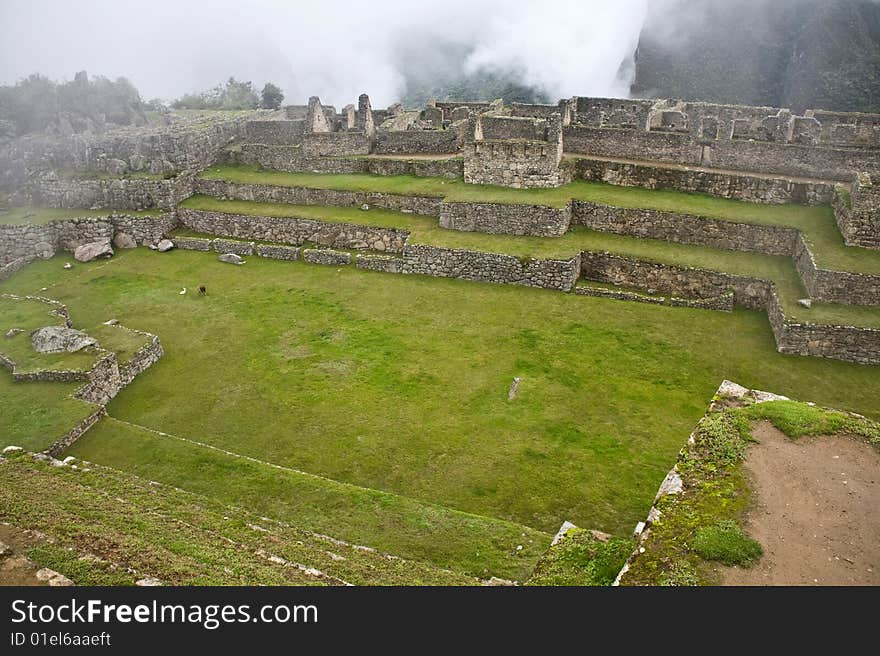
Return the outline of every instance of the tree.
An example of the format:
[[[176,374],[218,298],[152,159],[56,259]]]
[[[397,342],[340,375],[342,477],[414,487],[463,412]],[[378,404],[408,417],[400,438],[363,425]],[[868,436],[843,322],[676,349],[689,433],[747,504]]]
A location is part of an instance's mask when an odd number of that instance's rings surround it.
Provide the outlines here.
[[[284,99],[284,95],[281,89],[277,86],[271,83],[267,82],[263,88],[261,94],[261,106],[265,109],[278,109]]]

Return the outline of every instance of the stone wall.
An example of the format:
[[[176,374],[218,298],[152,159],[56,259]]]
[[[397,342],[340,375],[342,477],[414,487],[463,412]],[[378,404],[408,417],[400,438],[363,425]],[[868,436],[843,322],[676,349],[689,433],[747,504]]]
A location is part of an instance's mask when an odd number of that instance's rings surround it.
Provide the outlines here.
[[[693,142],[687,134],[649,132],[642,130],[615,128],[597,128],[571,124],[563,129],[564,139],[564,151],[568,153],[634,160],[641,162],[648,160],[695,166],[700,166],[702,158],[702,146]]]
[[[192,195],[192,175],[182,174],[170,179],[66,179],[50,174],[30,181],[15,193],[15,203],[55,208],[82,208],[131,209],[135,210],[157,208],[172,210],[178,203]]]
[[[568,231],[572,216],[570,206],[559,208],[535,205],[513,204],[443,202],[440,211],[440,226],[448,229],[489,233],[543,236],[549,237],[560,236]]]
[[[665,296],[649,295],[623,290],[585,285],[575,287],[574,293],[580,295],[626,301],[632,301],[650,304],[721,311],[732,311],[734,307],[734,296],[731,291],[715,298],[687,299],[671,296]]]
[[[222,112],[206,117],[182,118],[167,126],[151,126],[144,128],[121,128],[99,135],[79,134],[63,137],[32,135],[18,139],[0,149],[0,189],[13,190],[20,187],[38,171],[67,170],[106,171],[110,161],[120,161],[128,171],[170,170],[195,171],[211,165],[225,146],[242,135],[247,121],[264,116],[265,112],[231,113]]]
[[[341,206],[361,206],[365,204],[385,209],[410,212],[421,215],[438,216],[440,212],[441,198],[434,198],[378,193],[345,191],[268,185],[241,184],[218,180],[197,179],[195,186],[196,193],[225,198],[263,202],[273,202],[306,205]]]
[[[46,451],[50,456],[57,457],[66,451],[71,446],[106,414],[105,406],[101,406],[81,421],[50,446]]]
[[[660,239],[679,243],[699,245],[722,249],[789,256],[793,254],[800,233],[795,229],[776,226],[741,223],[649,209],[638,209],[615,207],[583,201],[572,201],[571,223],[585,226],[594,230],[638,237]]]
[[[236,152],[230,154],[232,161],[237,163],[260,166],[267,169],[292,172],[313,172],[342,174],[363,173],[378,175],[411,175],[425,177],[459,178],[463,176],[463,162],[462,158],[433,159],[420,159],[364,157],[336,158],[305,157],[300,146],[284,146],[257,144],[242,144]]]
[[[289,145],[302,143],[305,130],[305,119],[300,120],[275,120],[249,121],[244,132],[244,139],[251,143]]]
[[[434,154],[457,153],[461,147],[460,135],[457,130],[411,130],[391,131],[381,130],[377,132],[373,152],[379,154]]]
[[[732,291],[737,306],[753,309],[765,309],[771,283],[757,279],[701,269],[675,266],[638,260],[606,253],[585,251],[581,253],[581,271],[584,278],[600,282],[641,289],[656,293],[689,299],[715,299]]]
[[[258,256],[267,258],[291,261],[299,260],[301,249],[296,247],[284,246],[267,245],[259,244],[256,250]]]
[[[797,270],[803,281],[810,297],[815,300],[830,303],[839,303],[855,305],[880,306],[880,275],[861,274],[821,269],[816,265],[815,260],[803,236],[799,235],[796,244],[794,259]]]
[[[785,317],[775,290],[771,290],[770,297],[766,308],[779,352],[796,355],[822,357],[858,363],[875,365],[880,364],[880,330],[860,327],[819,325],[804,323],[788,323]]]
[[[334,266],[346,266],[351,264],[352,260],[352,255],[347,252],[328,249],[303,249],[301,253],[303,261],[314,264]]]
[[[717,140],[709,142],[696,140],[689,133],[649,131],[613,128],[598,128],[573,125],[564,128],[564,149],[568,153],[641,161],[656,161],[689,166],[699,166],[827,180],[849,181],[854,171],[880,170],[880,160],[874,151],[827,148],[790,144],[741,140]]]
[[[102,239],[111,239],[116,232],[124,232],[130,235],[139,243],[150,243],[160,238],[174,228],[176,222],[172,214],[157,216],[112,215],[108,217],[86,217],[60,220],[42,224],[0,224],[0,264],[20,258],[34,255],[42,249],[42,245],[49,244],[53,253],[59,250],[72,251],[81,244]]]
[[[372,139],[366,133],[353,132],[317,132],[304,134],[302,148],[304,156],[311,157],[339,157],[349,155],[368,155],[372,149]]]
[[[598,181],[621,186],[632,186],[653,189],[667,189],[708,194],[720,197],[761,203],[776,204],[792,203],[814,205],[823,205],[831,203],[836,194],[834,185],[830,183],[804,183],[773,177],[731,173],[683,167],[668,167],[646,164],[630,163],[580,157],[574,162],[574,178]]]
[[[867,173],[859,173],[854,176],[848,198],[845,191],[838,192],[833,199],[833,204],[836,220],[847,245],[880,249],[880,175],[871,175]]]
[[[0,260],[0,282],[6,280],[22,269],[28,264],[36,259],[37,256],[33,255],[23,256],[12,260],[6,264],[2,264]]]
[[[546,142],[479,141],[469,143],[464,146],[464,178],[467,183],[507,186],[517,188],[550,188],[560,186],[570,181],[564,169],[560,168],[555,148]]]
[[[400,258],[364,255],[358,255],[356,261],[358,268],[394,273],[417,274],[507,284],[513,284],[569,291],[573,288],[579,274],[580,262],[577,256],[567,260],[544,260],[522,259],[508,255],[478,252],[462,249],[449,249],[423,245],[407,245]]]
[[[355,224],[328,222],[306,219],[242,215],[182,209],[178,211],[178,219],[182,225],[196,232],[294,245],[317,244],[335,248],[354,249],[367,249],[392,252],[401,252],[409,235],[407,231],[390,228],[374,227]]]
[[[217,238],[212,241],[212,247],[214,251],[223,254],[230,253],[242,256],[250,256],[253,254],[255,245],[253,241],[249,242],[227,239]]]

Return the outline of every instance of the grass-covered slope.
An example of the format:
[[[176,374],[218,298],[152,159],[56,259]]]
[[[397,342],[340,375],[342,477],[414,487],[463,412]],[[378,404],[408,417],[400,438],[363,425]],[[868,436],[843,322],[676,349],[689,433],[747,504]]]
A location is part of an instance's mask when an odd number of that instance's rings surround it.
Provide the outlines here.
[[[20,528],[38,530],[51,540],[30,552],[31,556],[83,585],[132,583],[139,578],[155,577],[165,584],[239,585],[282,584],[467,585],[479,583],[476,579],[421,563],[392,558],[305,531],[214,500],[108,468],[81,462],[61,467],[35,460],[27,452],[12,452],[0,464],[0,518]]]
[[[643,515],[679,447],[723,378],[734,378],[750,385],[880,417],[880,368],[777,353],[764,313],[743,311],[720,313],[622,303],[535,289],[414,276],[401,276],[254,258],[239,268],[217,262],[215,254],[178,251],[161,254],[139,248],[64,272],[58,259],[36,262],[0,285],[0,290],[24,293],[46,287],[86,326],[113,316],[124,324],[160,335],[167,355],[110,402],[109,414],[120,419],[338,481],[554,532],[563,520],[625,536]],[[135,454],[106,434],[94,447],[95,461],[148,460],[154,453]],[[179,289],[206,283],[208,296],[178,295]],[[507,391],[514,375],[523,378],[516,401],[507,402]],[[55,408],[55,400],[34,398],[31,406]],[[218,471],[212,477],[218,489],[229,480]],[[182,465],[175,475],[185,482],[190,465]]]
[[[84,459],[102,462],[149,479],[161,481],[319,533],[372,547],[401,556],[425,561],[486,577],[524,578],[550,542],[550,535],[514,523],[462,512],[395,494],[343,483],[259,460],[240,456],[188,440],[164,435],[106,417],[68,452]]]

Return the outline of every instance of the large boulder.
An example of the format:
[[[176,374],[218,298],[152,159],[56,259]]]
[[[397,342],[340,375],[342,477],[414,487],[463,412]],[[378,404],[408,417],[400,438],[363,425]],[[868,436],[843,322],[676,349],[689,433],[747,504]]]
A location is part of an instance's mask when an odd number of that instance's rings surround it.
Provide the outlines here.
[[[47,326],[36,330],[31,333],[31,340],[34,350],[40,353],[53,353],[76,352],[90,346],[97,346],[97,341],[81,331],[63,326]]]
[[[244,261],[241,257],[236,254],[230,253],[219,255],[218,260],[222,262],[240,265],[244,263]]]
[[[120,249],[127,249],[136,248],[136,242],[132,236],[124,232],[117,232],[113,239],[113,245]]]
[[[54,256],[55,250],[53,246],[49,243],[45,241],[41,241],[34,245],[34,254],[39,257],[43,259],[49,259]]]
[[[88,262],[100,257],[111,257],[114,253],[112,248],[109,239],[84,244],[76,248],[74,255],[75,259],[81,262]]]
[[[157,247],[158,252],[165,252],[169,251],[174,248],[174,244],[171,240],[163,239],[158,242]]]

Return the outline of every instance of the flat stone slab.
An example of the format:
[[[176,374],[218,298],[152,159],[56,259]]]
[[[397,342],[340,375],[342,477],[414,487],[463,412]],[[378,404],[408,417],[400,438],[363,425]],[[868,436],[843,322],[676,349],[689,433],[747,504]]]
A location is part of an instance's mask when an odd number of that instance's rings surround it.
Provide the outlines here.
[[[89,262],[99,257],[111,257],[114,253],[109,240],[102,240],[81,245],[74,251],[74,256],[77,261],[84,262]]]
[[[98,346],[97,341],[81,331],[63,326],[48,326],[31,332],[31,340],[34,350],[40,353],[53,353],[76,352],[90,346]]]

